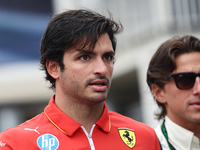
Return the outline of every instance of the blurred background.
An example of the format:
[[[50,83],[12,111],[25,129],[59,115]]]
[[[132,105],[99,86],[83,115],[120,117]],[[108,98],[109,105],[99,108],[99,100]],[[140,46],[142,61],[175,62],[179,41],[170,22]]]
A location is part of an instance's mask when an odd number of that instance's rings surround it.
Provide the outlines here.
[[[112,86],[106,102],[110,110],[113,110],[154,127],[158,123],[153,114],[159,110],[150,92],[146,83],[146,71],[151,57],[161,43],[175,35],[181,35],[192,34],[200,38],[200,0],[119,0],[16,0],[0,0],[0,132],[6,129],[17,125],[29,119],[42,112],[53,94],[53,92],[48,88],[50,84],[44,80],[44,72],[40,70],[39,57],[40,59],[40,41],[46,27],[52,16],[68,9],[88,8],[104,15],[108,16],[107,9],[111,12],[115,21],[119,21],[124,25],[124,30],[121,34],[117,35],[118,42]]]

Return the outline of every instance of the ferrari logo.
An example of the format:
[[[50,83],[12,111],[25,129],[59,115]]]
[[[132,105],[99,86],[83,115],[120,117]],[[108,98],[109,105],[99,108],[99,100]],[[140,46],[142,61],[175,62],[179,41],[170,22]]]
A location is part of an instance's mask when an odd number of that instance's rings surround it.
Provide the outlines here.
[[[134,131],[132,129],[124,128],[117,128],[119,129],[119,133],[122,140],[128,147],[133,148],[134,147],[136,143],[136,139]]]

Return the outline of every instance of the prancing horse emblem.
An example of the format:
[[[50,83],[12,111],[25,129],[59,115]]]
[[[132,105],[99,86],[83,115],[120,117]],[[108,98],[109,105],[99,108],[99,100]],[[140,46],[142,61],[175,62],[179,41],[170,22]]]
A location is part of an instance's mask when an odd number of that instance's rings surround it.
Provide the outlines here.
[[[134,147],[136,143],[136,139],[135,135],[134,130],[126,128],[118,128],[119,134],[122,140],[128,147],[133,148]]]
[[[122,135],[126,138],[127,138],[127,139],[129,142],[130,144],[133,140],[133,136],[130,137],[129,132],[127,131],[124,132],[126,133]]]

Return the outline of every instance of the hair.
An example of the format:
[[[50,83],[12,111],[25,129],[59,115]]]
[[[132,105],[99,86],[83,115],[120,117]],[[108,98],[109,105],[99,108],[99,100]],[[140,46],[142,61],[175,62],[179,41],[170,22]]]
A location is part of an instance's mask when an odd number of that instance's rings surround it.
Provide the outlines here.
[[[175,63],[177,56],[183,54],[197,51],[200,52],[200,41],[199,39],[195,37],[190,35],[187,35],[182,37],[175,36],[172,38],[164,42],[157,50],[151,59],[148,67],[147,74],[147,83],[151,91],[152,90],[151,88],[152,84],[156,84],[158,86],[163,90],[166,83],[166,81],[164,81],[164,78],[172,73],[176,68],[176,61]],[[164,118],[167,114],[166,110],[165,105],[157,101],[156,101],[158,105],[161,110],[160,112],[156,114],[158,120]]]
[[[117,43],[115,35],[123,30],[123,27],[121,23],[117,23],[112,20],[112,14],[108,11],[110,19],[93,11],[84,9],[78,10],[69,10],[59,14],[55,15],[51,21],[48,24],[41,41],[41,45],[40,50],[41,54],[40,61],[42,70],[45,70],[46,75],[45,79],[51,83],[51,87],[49,88],[55,89],[55,80],[48,72],[46,66],[46,61],[49,60],[56,61],[59,65],[62,72],[65,67],[63,63],[63,58],[64,52],[68,50],[73,48],[77,50],[83,49],[92,51],[93,50],[98,39],[103,33],[108,33],[110,39],[113,47],[114,51],[116,50],[116,43]]]

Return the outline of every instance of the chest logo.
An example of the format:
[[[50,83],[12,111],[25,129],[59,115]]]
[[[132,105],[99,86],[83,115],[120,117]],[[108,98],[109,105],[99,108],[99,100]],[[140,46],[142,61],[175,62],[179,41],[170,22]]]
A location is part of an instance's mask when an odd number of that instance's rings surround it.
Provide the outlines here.
[[[59,146],[59,142],[58,140],[54,135],[50,134],[44,134],[40,136],[39,136],[37,140],[37,144],[40,148],[42,150],[56,150]]]
[[[31,131],[33,131],[39,134],[40,134],[37,130],[38,128],[38,127],[34,129],[26,128],[24,128],[24,130]]]
[[[118,128],[119,134],[122,140],[129,148],[133,148],[135,146],[136,142],[136,137],[133,129],[123,128]]]

